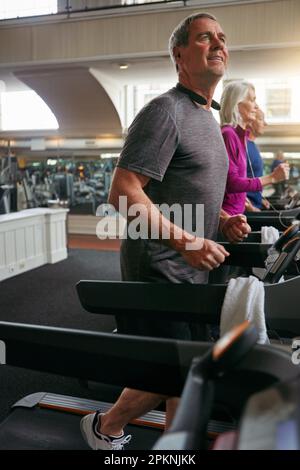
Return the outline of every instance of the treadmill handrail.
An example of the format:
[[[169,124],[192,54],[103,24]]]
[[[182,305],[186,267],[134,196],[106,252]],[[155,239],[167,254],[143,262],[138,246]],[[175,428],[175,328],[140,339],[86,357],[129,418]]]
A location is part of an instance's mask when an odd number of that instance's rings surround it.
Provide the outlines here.
[[[65,376],[74,377],[97,381],[101,383],[130,387],[168,395],[180,395],[193,358],[202,355],[211,347],[210,343],[143,337],[95,332],[8,322],[0,322],[0,340],[6,344],[6,364]],[[298,367],[294,365],[286,352],[277,348],[257,345],[237,367],[239,371],[253,372],[264,374],[271,377],[273,381],[289,379],[298,376]]]
[[[193,321],[201,323],[206,322],[218,322],[220,312],[227,287],[226,285],[207,285],[160,283],[110,281],[86,280],[82,280],[77,283],[76,287],[81,304],[88,312],[112,315],[121,314],[133,316],[146,313],[161,318],[163,314],[165,319],[177,321],[180,320]]]
[[[184,320],[202,324],[207,323],[216,324],[220,323],[220,315],[227,286],[223,284],[216,285],[210,284],[204,285],[190,284],[154,283],[88,280],[80,280],[76,286],[81,304],[88,312],[111,315],[144,316],[151,316],[151,318],[164,318],[173,321]],[[300,288],[300,275],[292,279],[277,284],[265,285],[265,313],[268,324],[271,328],[289,330],[299,334],[300,330],[299,296]]]
[[[176,392],[180,394],[192,360],[196,356],[204,354],[210,346],[209,343],[173,340],[94,332],[89,331],[43,326],[18,323],[0,322],[0,340],[5,343],[7,365],[41,371],[66,376],[96,381],[103,383],[130,387],[159,393],[168,394]]]
[[[289,217],[298,218],[300,214],[300,209],[298,206],[297,208],[289,209],[266,210],[263,210],[259,212],[246,212],[246,215],[248,219],[259,217],[285,217],[283,218]]]

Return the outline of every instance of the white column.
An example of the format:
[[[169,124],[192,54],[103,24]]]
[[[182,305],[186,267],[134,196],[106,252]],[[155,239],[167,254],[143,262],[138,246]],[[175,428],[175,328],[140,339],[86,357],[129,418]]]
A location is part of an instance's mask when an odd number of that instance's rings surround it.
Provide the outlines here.
[[[67,258],[67,248],[66,225],[66,219],[68,211],[67,209],[49,209],[45,214],[45,226],[46,242],[47,262],[52,264]]]

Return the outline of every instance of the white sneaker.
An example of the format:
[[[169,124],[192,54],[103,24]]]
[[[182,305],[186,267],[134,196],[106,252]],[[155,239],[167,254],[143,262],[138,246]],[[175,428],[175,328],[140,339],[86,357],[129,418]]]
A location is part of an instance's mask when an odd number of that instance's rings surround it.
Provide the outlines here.
[[[80,426],[81,432],[84,439],[89,446],[94,450],[124,450],[124,445],[130,442],[132,436],[130,435],[125,436],[124,433],[120,436],[111,436],[99,433],[97,430],[98,424],[99,419],[101,419],[101,415],[100,411],[95,412],[87,415],[81,419]]]

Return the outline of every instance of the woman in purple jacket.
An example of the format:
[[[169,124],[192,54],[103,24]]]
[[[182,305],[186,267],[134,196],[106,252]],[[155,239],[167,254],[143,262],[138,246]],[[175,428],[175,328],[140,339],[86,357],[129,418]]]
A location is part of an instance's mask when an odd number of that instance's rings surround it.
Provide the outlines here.
[[[256,117],[257,106],[254,86],[248,82],[242,81],[235,81],[227,85],[224,89],[221,100],[221,107],[220,116],[222,133],[229,158],[229,168],[225,193],[223,204],[223,210],[230,215],[240,214],[244,213],[247,192],[252,192],[261,191],[263,186],[282,181],[288,178],[289,168],[287,163],[280,164],[270,175],[253,178],[247,178],[247,148],[246,143],[249,133],[248,127]]]

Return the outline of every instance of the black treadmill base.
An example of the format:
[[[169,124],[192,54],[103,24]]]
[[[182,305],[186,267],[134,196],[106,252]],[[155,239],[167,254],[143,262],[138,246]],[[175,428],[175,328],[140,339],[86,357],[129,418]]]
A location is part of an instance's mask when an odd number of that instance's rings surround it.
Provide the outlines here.
[[[1,425],[0,430],[0,450],[90,450],[81,435],[79,424],[82,416],[63,412],[37,408],[31,409],[17,408],[11,413]],[[160,430],[128,425],[125,431],[128,434],[132,434],[132,439],[126,447],[126,450],[146,450],[150,449],[161,434]]]

